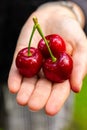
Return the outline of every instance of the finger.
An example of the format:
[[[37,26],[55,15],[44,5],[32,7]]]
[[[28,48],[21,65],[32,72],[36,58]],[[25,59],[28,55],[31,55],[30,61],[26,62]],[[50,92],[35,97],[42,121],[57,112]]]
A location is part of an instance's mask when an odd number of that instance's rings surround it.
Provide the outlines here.
[[[16,64],[13,64],[10,70],[10,72],[8,78],[8,87],[10,92],[13,93],[17,93],[20,88],[22,80],[22,76],[19,74],[17,69],[15,65]]]
[[[51,116],[52,116],[59,112],[63,105],[70,93],[70,85],[68,80],[66,81],[62,82],[64,83],[54,84],[52,92],[49,98],[45,108],[47,114]]]
[[[31,78],[24,78],[22,82],[21,87],[17,95],[17,100],[18,104],[22,105],[26,105],[27,104],[30,97],[34,89],[35,83],[36,85],[37,78],[35,77]]]
[[[43,108],[47,101],[49,96],[50,96],[51,89],[52,85],[51,82],[45,79],[41,79],[37,82],[36,87],[36,88],[33,93],[29,100],[28,105],[31,110],[36,111],[37,111]]]
[[[83,81],[84,76],[86,75],[87,72],[87,47],[86,47],[87,46],[86,44],[87,44],[87,43],[85,44],[86,46],[79,46],[79,47],[77,47],[77,49],[74,51],[74,53],[73,53],[73,70],[71,76],[70,82],[71,82],[71,87],[72,87],[72,89],[74,92],[79,92],[81,90],[81,87],[82,87],[82,81]]]

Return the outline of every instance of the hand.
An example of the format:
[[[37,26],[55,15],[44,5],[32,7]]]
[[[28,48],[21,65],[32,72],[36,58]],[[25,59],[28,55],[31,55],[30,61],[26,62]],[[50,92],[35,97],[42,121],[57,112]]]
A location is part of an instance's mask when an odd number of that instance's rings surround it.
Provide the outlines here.
[[[31,15],[23,27],[18,40],[16,49],[14,55],[13,62],[10,71],[9,75],[8,82],[9,91],[12,93],[17,93],[17,100],[18,104],[25,106],[26,105],[33,111],[37,111],[43,108],[44,108],[47,114],[52,116],[56,114],[62,107],[64,103],[67,99],[69,96],[71,89],[75,92],[79,92],[81,89],[83,79],[87,72],[87,39],[80,25],[76,20],[74,15],[65,8],[61,7],[51,6],[48,7],[46,6],[44,7],[39,9]],[[27,78],[23,77],[19,74],[15,65],[15,59],[17,54],[19,50],[27,46],[28,44],[29,37],[32,29],[33,23],[31,18],[35,16],[37,17],[40,24],[45,35],[53,33],[57,33],[63,37],[66,43],[67,47],[67,52],[71,54],[73,59],[73,69],[70,80],[67,80],[62,83],[55,83],[53,84],[42,76],[43,77],[39,78],[36,76],[32,78]],[[38,40],[39,39],[41,38],[37,32],[35,32],[34,37],[32,43],[33,46],[37,46]],[[59,9],[61,11],[56,11]]]

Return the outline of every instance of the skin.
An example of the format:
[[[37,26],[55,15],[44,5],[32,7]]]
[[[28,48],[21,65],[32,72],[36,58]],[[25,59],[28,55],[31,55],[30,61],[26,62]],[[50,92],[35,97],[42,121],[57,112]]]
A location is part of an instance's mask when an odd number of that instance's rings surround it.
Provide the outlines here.
[[[81,91],[82,83],[83,79],[87,73],[87,38],[82,28],[82,27],[76,19],[75,15],[70,11],[66,8],[60,6],[56,6],[56,4],[53,5],[53,4],[47,7],[47,5],[41,7],[34,12],[29,18],[26,22],[22,29],[17,42],[17,46],[15,50],[15,51],[11,68],[9,73],[8,82],[8,87],[10,92],[16,94],[18,94],[17,95],[16,99],[18,104],[25,106],[27,105],[29,109],[33,111],[37,111],[43,108],[44,108],[47,115],[53,116],[59,112],[62,107],[69,96],[71,91],[75,92],[79,92]],[[44,78],[44,77],[41,71],[40,74],[40,79],[36,76],[32,78],[25,78],[23,77],[19,74],[15,64],[15,59],[17,54],[19,50],[27,46],[28,44],[30,34],[32,29],[33,23],[32,19],[35,15],[37,17],[43,31],[45,35],[53,33],[57,33],[63,37],[66,43],[67,47],[67,52],[72,55],[73,61],[73,69],[70,80],[67,80],[62,83],[56,83],[52,84],[52,82],[51,82]],[[32,46],[36,47],[38,42],[38,38],[40,41],[40,36],[36,31],[33,38],[32,42]]]

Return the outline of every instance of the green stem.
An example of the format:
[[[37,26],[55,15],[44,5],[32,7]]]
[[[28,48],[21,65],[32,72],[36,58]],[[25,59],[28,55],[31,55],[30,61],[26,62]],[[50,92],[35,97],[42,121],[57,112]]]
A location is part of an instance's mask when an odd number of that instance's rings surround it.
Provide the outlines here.
[[[34,25],[32,30],[31,34],[28,45],[28,56],[31,56],[30,49],[31,42],[35,31],[36,29],[36,25]]]
[[[36,17],[33,18],[34,24],[35,24],[37,29],[39,33],[43,39],[44,40],[49,52],[53,62],[57,61],[56,60],[56,57],[54,57],[50,48],[48,42],[45,37],[42,31],[40,26]]]

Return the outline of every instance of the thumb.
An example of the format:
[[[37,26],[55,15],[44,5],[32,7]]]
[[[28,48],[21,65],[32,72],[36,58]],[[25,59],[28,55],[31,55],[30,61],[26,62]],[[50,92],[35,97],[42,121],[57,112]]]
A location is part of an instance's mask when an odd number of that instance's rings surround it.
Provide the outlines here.
[[[72,89],[74,92],[79,92],[81,90],[83,78],[84,78],[87,72],[87,39],[82,40],[83,42],[79,44],[77,44],[76,48],[73,53],[73,71],[72,72],[70,81]]]

